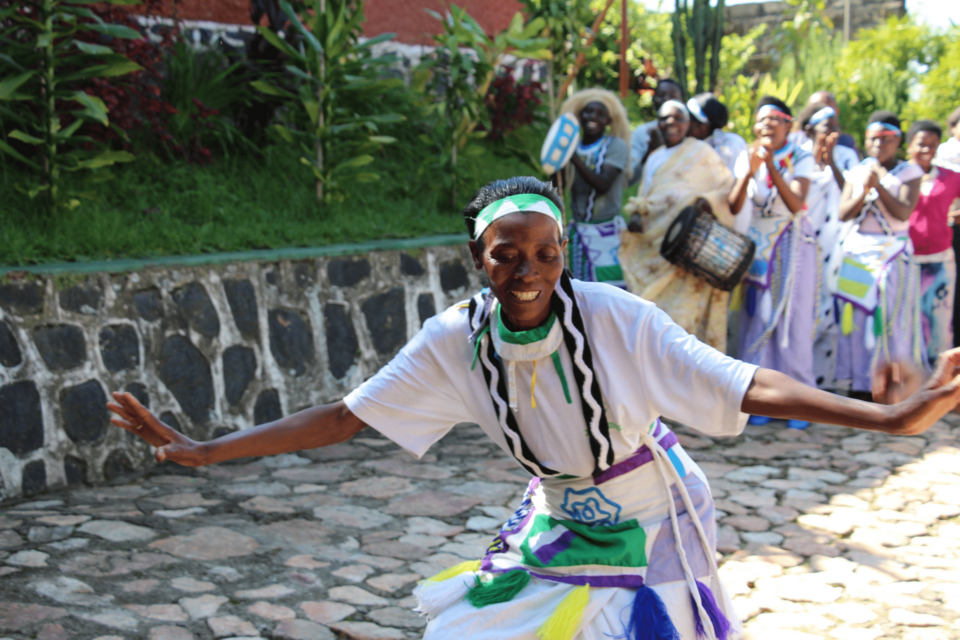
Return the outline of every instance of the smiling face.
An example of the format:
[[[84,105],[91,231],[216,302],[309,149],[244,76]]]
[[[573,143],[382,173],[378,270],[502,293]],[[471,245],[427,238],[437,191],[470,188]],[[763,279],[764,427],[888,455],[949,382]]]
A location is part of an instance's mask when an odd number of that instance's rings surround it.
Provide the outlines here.
[[[598,140],[612,121],[612,119],[606,107],[600,102],[593,101],[587,104],[582,110],[579,115],[581,126],[584,133],[583,138],[584,142],[592,142]]]
[[[876,132],[867,130],[865,138],[865,150],[868,156],[873,157],[881,163],[885,165],[895,160],[897,151],[900,144],[900,137],[896,135],[890,135],[883,132]]]
[[[940,138],[934,133],[926,131],[921,131],[915,134],[908,147],[908,153],[912,160],[922,167],[925,171],[929,171],[934,157],[940,142]]]
[[[567,244],[566,240],[561,241],[559,228],[556,221],[541,213],[512,213],[496,220],[483,233],[483,250],[476,242],[470,241],[470,247],[476,268],[484,271],[488,278],[491,290],[500,302],[506,319],[514,330],[527,330],[539,326],[549,317],[551,296],[564,268],[564,254]]]
[[[658,126],[667,147],[673,147],[682,142],[687,133],[690,124],[686,115],[679,107],[671,105],[664,110],[662,115],[658,117]]]
[[[773,149],[778,150],[782,148],[786,143],[790,128],[790,120],[775,114],[769,114],[757,119],[753,130],[763,146],[772,146]]]

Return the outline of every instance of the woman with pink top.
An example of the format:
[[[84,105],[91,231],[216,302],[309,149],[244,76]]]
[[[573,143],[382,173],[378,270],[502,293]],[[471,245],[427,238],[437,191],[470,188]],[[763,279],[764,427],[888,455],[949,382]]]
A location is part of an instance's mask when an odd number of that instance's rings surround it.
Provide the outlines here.
[[[921,293],[920,304],[922,328],[929,362],[935,361],[939,349],[953,347],[953,331],[952,324],[956,279],[955,251],[952,247],[952,233],[948,221],[951,203],[960,196],[960,173],[932,164],[942,136],[942,130],[936,122],[921,119],[913,124],[908,133],[908,152],[912,161],[925,171],[921,179],[919,200],[910,220],[910,237],[914,246],[915,260],[920,266]]]

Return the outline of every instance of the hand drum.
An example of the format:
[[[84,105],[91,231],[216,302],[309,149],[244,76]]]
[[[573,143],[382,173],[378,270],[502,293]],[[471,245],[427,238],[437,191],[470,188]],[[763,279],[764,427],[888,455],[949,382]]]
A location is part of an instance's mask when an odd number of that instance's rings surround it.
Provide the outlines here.
[[[577,118],[572,114],[567,113],[560,116],[552,125],[543,144],[541,151],[541,168],[547,175],[551,175],[565,166],[570,160],[580,142],[580,128]]]

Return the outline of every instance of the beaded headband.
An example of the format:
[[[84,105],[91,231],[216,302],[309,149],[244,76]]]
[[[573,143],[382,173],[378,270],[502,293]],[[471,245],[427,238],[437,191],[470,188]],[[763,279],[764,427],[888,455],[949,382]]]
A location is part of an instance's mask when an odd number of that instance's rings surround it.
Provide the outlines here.
[[[866,131],[880,136],[891,135],[902,136],[902,132],[900,128],[889,123],[877,121],[870,124],[866,129]]]
[[[665,117],[665,110],[669,107],[676,107],[681,110],[687,120],[689,120],[690,113],[685,105],[681,102],[674,100],[665,101],[658,111],[658,117]]]
[[[775,106],[770,103],[759,108],[756,114],[756,119],[758,122],[767,116],[774,115],[781,117],[788,122],[792,121],[792,116],[780,110]]]
[[[835,110],[831,107],[828,106],[816,112],[810,119],[808,123],[809,126],[814,126],[837,115]]]

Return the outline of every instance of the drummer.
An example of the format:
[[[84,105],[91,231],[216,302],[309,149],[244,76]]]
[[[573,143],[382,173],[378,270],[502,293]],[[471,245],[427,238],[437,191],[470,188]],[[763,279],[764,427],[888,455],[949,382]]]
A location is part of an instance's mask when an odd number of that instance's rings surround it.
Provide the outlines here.
[[[618,258],[621,231],[627,227],[621,213],[624,182],[631,177],[630,152],[630,130],[626,110],[615,93],[600,89],[587,89],[574,94],[561,105],[561,113],[571,113],[576,115],[581,125],[581,141],[568,166],[566,183],[570,185],[572,219],[568,231],[570,246],[570,266],[576,279],[606,283],[623,288],[623,275]]]
[[[815,167],[813,156],[788,139],[793,119],[791,109],[782,101],[770,95],[759,100],[754,130],[758,139],[738,159],[735,170],[737,180],[729,199],[731,213],[750,219],[748,234],[757,245],[754,261],[733,303],[742,309],[738,356],[744,361],[779,371],[806,385],[815,386],[813,355],[813,336],[820,297],[816,274],[819,268],[815,233],[806,214],[805,203]],[[787,425],[800,430],[810,424],[800,420],[789,420]],[[768,417],[753,415],[750,424],[760,425],[769,422]]]
[[[668,229],[684,208],[691,205],[710,212],[724,225],[731,226],[734,222],[727,201],[734,179],[721,158],[706,142],[687,136],[691,118],[684,103],[670,100],[663,104],[658,113],[658,131],[665,144],[652,152],[644,166],[637,197],[630,197],[625,209],[631,215],[627,231],[622,234],[620,257],[628,290],[656,304],[676,323],[705,343],[721,351],[725,350],[728,293],[711,287],[706,280],[669,262],[661,256],[660,249]]]

